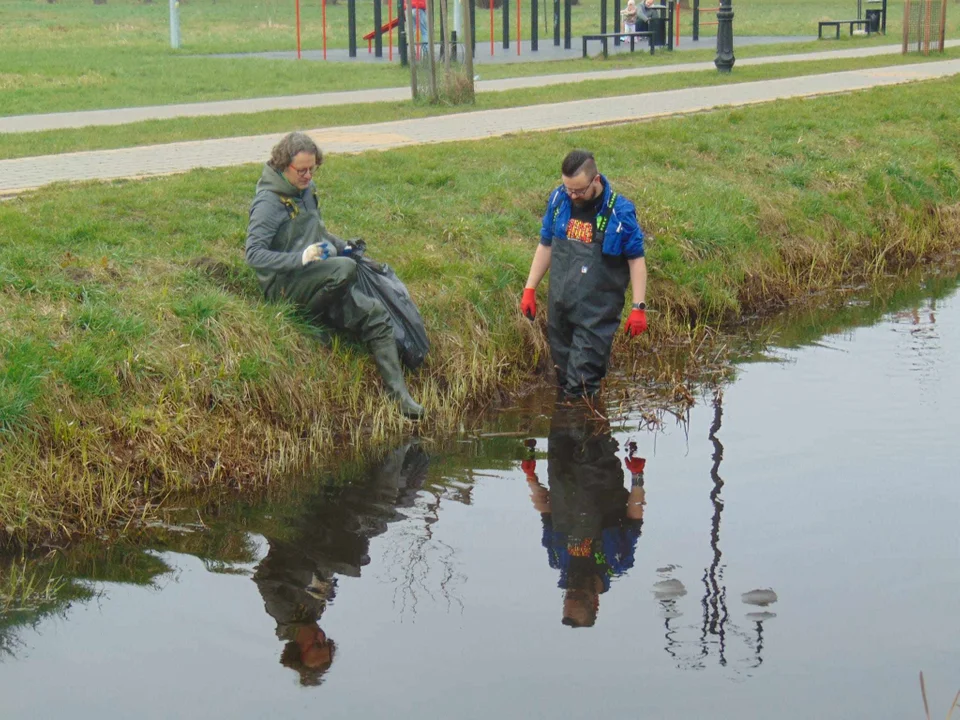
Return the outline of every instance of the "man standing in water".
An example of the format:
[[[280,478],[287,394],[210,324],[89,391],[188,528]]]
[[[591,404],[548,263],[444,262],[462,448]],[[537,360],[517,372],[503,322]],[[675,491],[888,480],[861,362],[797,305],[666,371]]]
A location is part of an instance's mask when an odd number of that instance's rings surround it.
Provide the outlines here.
[[[632,310],[624,328],[633,337],[647,330],[645,295],[647,274],[644,255],[643,233],[638,224],[634,204],[615,192],[606,178],[599,173],[593,154],[585,150],[573,150],[564,159],[561,170],[562,184],[551,193],[541,227],[540,242],[535,253],[520,304],[521,312],[532,321],[536,313],[536,287],[550,269],[551,275],[548,298],[548,338],[559,386],[567,395],[589,397],[596,394],[606,373],[614,335],[619,325],[628,284],[632,289]]]
[[[369,347],[390,398],[396,401],[405,416],[415,420],[423,416],[423,408],[408,394],[390,317],[380,301],[365,294],[356,283],[357,267],[351,256],[354,246],[328,232],[321,217],[313,176],[323,162],[322,152],[309,136],[299,131],[285,136],[274,148],[263,170],[250,211],[246,248],[246,261],[254,270],[268,300],[286,299],[306,311],[309,320],[353,333]]]

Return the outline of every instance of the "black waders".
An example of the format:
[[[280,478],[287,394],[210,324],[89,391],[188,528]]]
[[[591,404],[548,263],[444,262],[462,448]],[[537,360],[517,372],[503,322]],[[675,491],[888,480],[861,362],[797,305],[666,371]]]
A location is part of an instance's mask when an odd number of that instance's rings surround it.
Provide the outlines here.
[[[306,309],[312,319],[335,328],[353,333],[368,346],[383,380],[388,396],[399,404],[402,414],[411,419],[420,419],[424,412],[422,406],[415,402],[407,390],[389,315],[381,303],[362,292],[354,281],[356,276],[356,263],[352,259],[338,257],[312,263],[289,277],[279,277],[271,289],[276,295],[290,300]]]
[[[576,240],[558,239],[552,245],[548,302],[548,338],[560,388],[570,396],[590,396],[599,391],[601,382],[605,375],[615,332],[619,326],[625,300],[625,292],[629,282],[629,267],[625,258],[603,255],[602,242],[584,243]]]

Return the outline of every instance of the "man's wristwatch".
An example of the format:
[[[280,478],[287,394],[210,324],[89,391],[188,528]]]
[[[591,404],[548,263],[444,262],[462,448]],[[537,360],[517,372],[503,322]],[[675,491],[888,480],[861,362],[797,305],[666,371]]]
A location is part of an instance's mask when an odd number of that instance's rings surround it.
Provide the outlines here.
[[[633,303],[632,305],[632,309],[637,310],[645,310],[646,306],[645,302],[641,302],[637,303]]]

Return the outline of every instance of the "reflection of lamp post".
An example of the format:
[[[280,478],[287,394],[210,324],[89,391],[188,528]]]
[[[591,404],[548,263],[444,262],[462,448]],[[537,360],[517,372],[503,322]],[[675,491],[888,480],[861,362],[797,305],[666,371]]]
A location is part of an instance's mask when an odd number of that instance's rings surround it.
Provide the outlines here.
[[[705,669],[711,653],[716,652],[719,666],[728,667],[728,645],[731,639],[739,639],[751,652],[751,657],[735,659],[731,667],[737,673],[744,667],[749,670],[762,664],[764,622],[776,614],[764,612],[747,613],[746,617],[754,626],[754,634],[742,629],[731,619],[727,605],[727,589],[725,585],[723,555],[720,546],[720,532],[724,501],[720,495],[725,484],[719,473],[725,449],[717,436],[721,428],[723,411],[723,393],[718,389],[713,400],[714,417],[708,435],[714,449],[710,474],[713,485],[709,496],[713,510],[710,530],[711,564],[705,568],[701,579],[704,589],[700,603],[702,614],[697,644],[699,652],[684,651],[685,642],[678,637],[680,631],[696,626],[673,627],[672,620],[681,615],[677,600],[687,593],[678,580],[659,581],[654,587],[654,593],[660,604],[665,630],[665,651],[678,662],[678,667],[697,670]],[[747,604],[764,606],[777,600],[772,590],[757,590],[740,596]],[[671,565],[657,570],[663,574],[673,572],[675,566]]]
[[[733,38],[732,23],[734,15],[732,4],[732,0],[720,0],[717,15],[718,28],[717,33],[717,53],[715,64],[719,72],[726,73],[730,72],[735,62],[733,47]]]
[[[724,482],[719,475],[719,468],[723,458],[723,446],[716,436],[721,427],[722,417],[722,392],[718,392],[714,399],[714,419],[708,436],[714,447],[713,462],[710,474],[714,484],[710,497],[714,510],[711,526],[711,547],[713,551],[713,560],[709,568],[705,569],[703,579],[705,594],[701,604],[703,609],[703,624],[701,638],[703,656],[708,655],[707,642],[708,635],[716,636],[719,641],[719,661],[721,666],[726,666],[725,649],[725,627],[728,617],[726,602],[726,587],[720,585],[723,574],[721,563],[722,553],[719,546],[721,516],[724,505],[720,495]]]

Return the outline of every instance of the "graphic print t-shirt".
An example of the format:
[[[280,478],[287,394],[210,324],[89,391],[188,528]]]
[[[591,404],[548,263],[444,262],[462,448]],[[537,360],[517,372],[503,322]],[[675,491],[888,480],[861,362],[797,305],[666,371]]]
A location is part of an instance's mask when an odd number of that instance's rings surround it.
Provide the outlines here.
[[[589,244],[593,242],[597,216],[602,199],[602,195],[594,202],[580,206],[571,202],[571,216],[566,229],[567,238]]]

